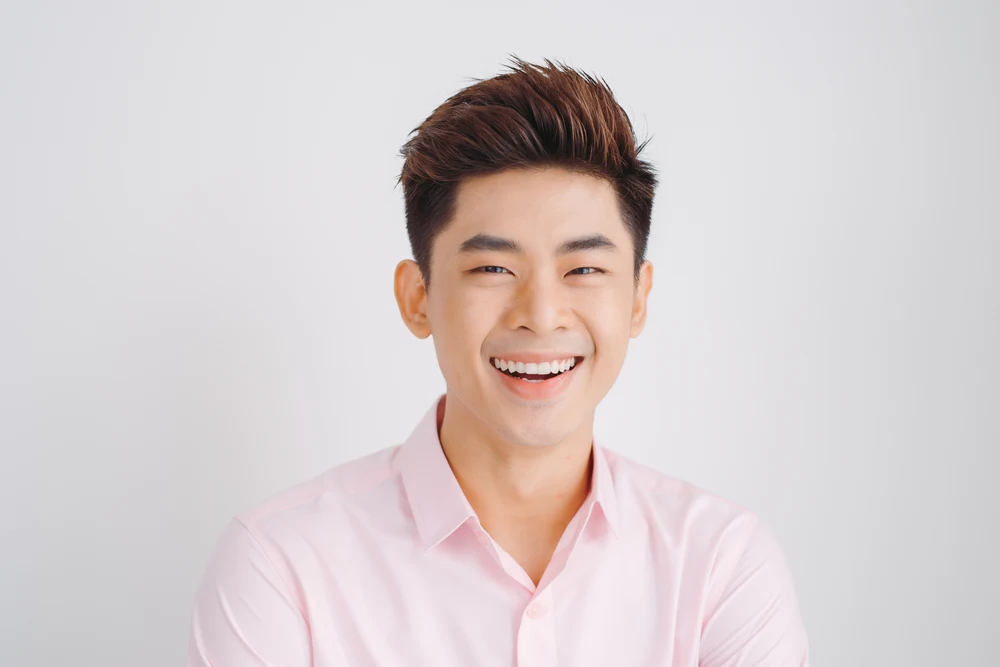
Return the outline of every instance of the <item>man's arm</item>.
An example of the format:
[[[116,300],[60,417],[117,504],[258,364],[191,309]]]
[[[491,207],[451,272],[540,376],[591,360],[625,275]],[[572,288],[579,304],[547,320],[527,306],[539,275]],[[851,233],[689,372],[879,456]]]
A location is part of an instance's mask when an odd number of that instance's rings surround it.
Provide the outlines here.
[[[294,598],[272,562],[255,538],[241,522],[234,520],[227,528],[214,551],[196,596],[189,637],[189,667],[309,667],[311,663],[311,648],[308,626]]]
[[[800,614],[792,577],[783,553],[770,530],[758,522],[751,534],[721,592],[703,624],[699,667],[808,667],[809,657],[807,638]]]

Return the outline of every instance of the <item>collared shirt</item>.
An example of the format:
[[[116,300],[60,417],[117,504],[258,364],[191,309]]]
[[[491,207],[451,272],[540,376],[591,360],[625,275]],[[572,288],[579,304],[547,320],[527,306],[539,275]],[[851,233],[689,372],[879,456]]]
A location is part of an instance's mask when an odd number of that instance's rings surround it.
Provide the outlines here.
[[[436,403],[404,443],[338,466],[233,520],[217,544],[196,596],[189,642],[189,665],[193,667],[391,667],[581,667],[634,666],[713,667],[808,666],[807,640],[788,566],[772,534],[754,514],[733,503],[594,444],[590,494],[567,527],[539,584],[483,529],[450,468],[439,441]]]

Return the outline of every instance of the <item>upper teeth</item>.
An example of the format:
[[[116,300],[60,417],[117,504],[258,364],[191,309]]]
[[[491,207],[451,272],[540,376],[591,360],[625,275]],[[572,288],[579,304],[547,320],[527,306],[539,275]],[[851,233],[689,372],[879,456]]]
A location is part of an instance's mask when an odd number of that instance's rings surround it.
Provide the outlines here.
[[[575,358],[570,358],[562,360],[554,360],[550,362],[530,363],[511,361],[498,358],[494,358],[493,362],[496,368],[511,373],[515,372],[533,375],[557,374],[568,370],[574,367],[575,363]]]

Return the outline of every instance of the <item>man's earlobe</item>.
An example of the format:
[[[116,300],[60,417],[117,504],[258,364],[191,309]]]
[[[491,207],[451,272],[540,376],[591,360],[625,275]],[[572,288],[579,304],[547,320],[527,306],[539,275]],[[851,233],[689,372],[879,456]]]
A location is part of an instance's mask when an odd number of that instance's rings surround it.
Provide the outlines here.
[[[432,333],[427,315],[427,294],[422,274],[417,263],[412,260],[403,260],[396,267],[394,279],[394,292],[402,319],[411,332],[419,338],[424,339]]]
[[[639,274],[639,279],[634,294],[631,323],[630,337],[635,338],[642,332],[646,321],[647,313],[648,297],[653,285],[653,265],[647,260],[642,263]]]

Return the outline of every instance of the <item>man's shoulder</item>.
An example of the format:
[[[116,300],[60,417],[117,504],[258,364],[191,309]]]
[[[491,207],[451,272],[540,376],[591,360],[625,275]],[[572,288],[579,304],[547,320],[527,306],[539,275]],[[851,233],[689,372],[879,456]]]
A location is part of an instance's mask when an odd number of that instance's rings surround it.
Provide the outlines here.
[[[312,521],[341,511],[356,497],[380,491],[394,476],[393,463],[401,445],[394,445],[335,465],[309,479],[275,493],[256,505],[238,514],[235,518],[256,535],[262,532],[271,532],[298,521]]]
[[[605,450],[612,476],[619,499],[633,515],[640,516],[648,523],[678,539],[695,537],[713,544],[725,538],[735,538],[737,542],[747,539],[761,521],[756,513],[732,499],[682,478],[664,472],[613,451]]]

